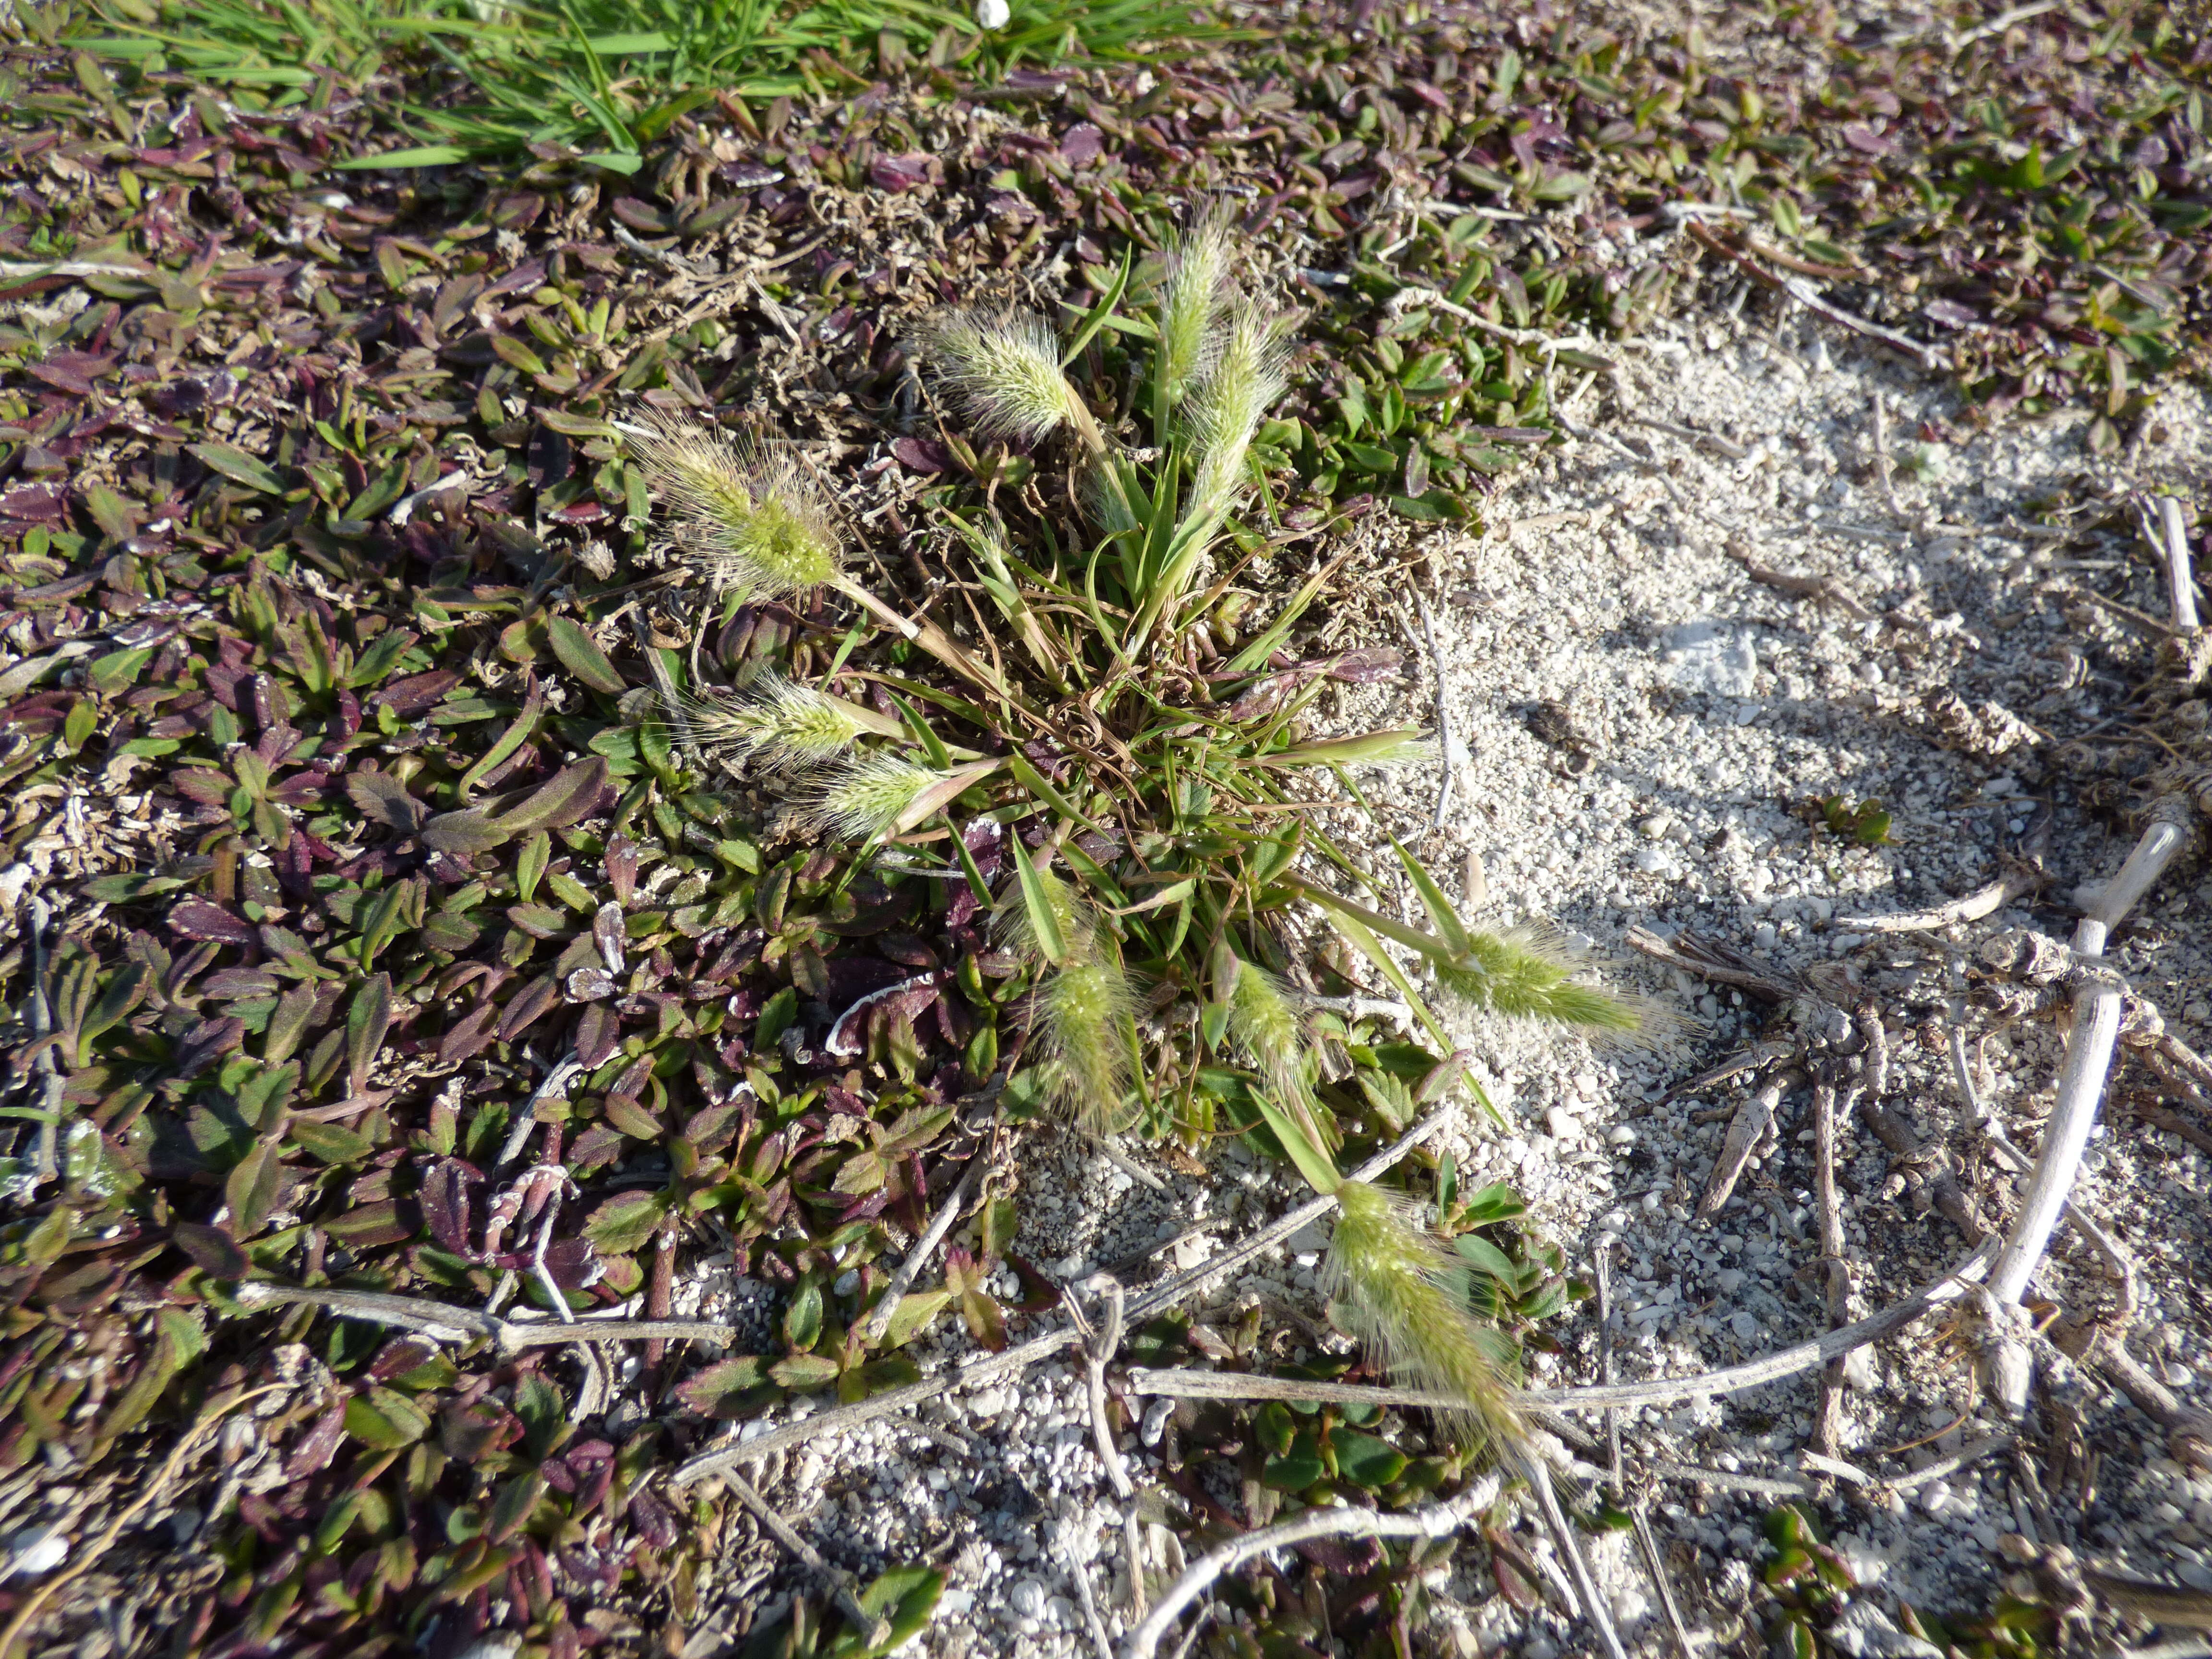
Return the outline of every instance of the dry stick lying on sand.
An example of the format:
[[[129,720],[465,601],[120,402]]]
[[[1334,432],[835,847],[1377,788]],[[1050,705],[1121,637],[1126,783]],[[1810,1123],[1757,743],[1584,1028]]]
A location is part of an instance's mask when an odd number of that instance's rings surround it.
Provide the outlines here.
[[[1982,919],[2015,900],[2038,890],[2049,878],[2043,864],[2048,850],[2052,817],[2048,805],[2039,808],[2019,843],[2019,858],[2006,858],[2006,874],[1975,892],[1925,910],[1887,915],[1838,918],[1835,927],[1875,933],[1935,931],[1956,924]]]
[[[2041,872],[2021,867],[1973,893],[1926,910],[1885,915],[1839,918],[1833,925],[1838,928],[1877,933],[1932,931],[1988,916],[2016,899],[2033,891],[2042,882]]]
[[[727,1343],[743,1334],[738,1326],[693,1320],[630,1320],[586,1318],[568,1323],[555,1318],[540,1322],[508,1321],[480,1310],[425,1299],[374,1293],[250,1281],[239,1285],[234,1298],[246,1307],[295,1303],[320,1308],[339,1317],[357,1319],[409,1330],[435,1341],[459,1342],[489,1337],[501,1358],[536,1346],[647,1340],[703,1340]]]
[[[1390,1513],[1360,1508],[1310,1509],[1291,1521],[1231,1539],[1194,1562],[1127,1639],[1123,1659],[1152,1659],[1160,1642],[1182,1611],[1221,1577],[1247,1562],[1303,1541],[1328,1537],[1413,1537],[1434,1539],[1448,1536],[1496,1500],[1504,1484],[1498,1474],[1483,1475],[1449,1501],[1409,1513]]]
[[[2084,974],[2073,994],[2074,1020],[2041,1149],[2011,1231],[1990,1273],[1987,1296],[1996,1309],[2020,1304],[2072,1187],[2096,1114],[2118,1039],[2124,991],[2118,975]],[[2172,794],[2154,804],[2141,840],[2077,927],[2072,945],[2075,956],[2085,967],[2100,967],[2106,938],[2133,905],[2149,890],[2193,834],[2194,807],[2185,797]],[[2004,1340],[1991,1369],[1991,1392],[2015,1415],[2025,1407],[2028,1371],[2016,1343]]]
[[[2167,580],[2170,602],[2175,627],[2192,632],[2200,626],[2191,556],[2182,503],[2177,498],[2164,495],[2159,501],[2160,550]]]
[[[977,1356],[945,1373],[773,1429],[750,1440],[723,1444],[691,1458],[677,1469],[673,1480],[679,1486],[742,1466],[967,1387],[1019,1372],[1081,1344],[1083,1335],[1071,1322],[999,1354]],[[1335,1206],[1334,1197],[1317,1197],[1293,1209],[1261,1231],[1200,1267],[1176,1276],[1127,1306],[1127,1324],[1139,1327],[1216,1279],[1236,1269]],[[1372,1182],[1440,1130],[1450,1115],[1447,1109],[1431,1114],[1347,1177],[1353,1182]]]
[[[975,1182],[989,1160],[980,1155],[972,1158],[922,1235],[908,1252],[868,1318],[863,1332],[869,1343],[879,1342],[884,1334],[900,1302],[919,1273],[952,1227]]]
[[[1856,1087],[1843,1093],[1839,1107],[1837,1066],[1829,1061],[1816,1074],[1813,1090],[1816,1161],[1815,1188],[1825,1300],[1832,1328],[1841,1328],[1847,1322],[1851,1285],[1836,1171],[1838,1115],[1848,1111]],[[1812,1439],[1812,1449],[1824,1457],[1832,1459],[1840,1449],[1845,1356],[1830,1360],[1822,1373]]]
[[[1668,1405],[1744,1391],[1802,1372],[1902,1330],[1923,1314],[1958,1298],[1968,1285],[1982,1279],[1996,1249],[1996,1241],[1987,1241],[1960,1263],[1917,1292],[1868,1319],[1733,1367],[1687,1377],[1523,1392],[1518,1398],[1529,1405],[1577,1412]],[[1182,1398],[1318,1399],[1363,1404],[1396,1404],[1449,1408],[1462,1404],[1454,1396],[1421,1390],[1361,1387],[1182,1369],[1131,1368],[1124,1382],[1129,1393]],[[1304,1391],[1295,1395],[1281,1391],[1290,1385]]]

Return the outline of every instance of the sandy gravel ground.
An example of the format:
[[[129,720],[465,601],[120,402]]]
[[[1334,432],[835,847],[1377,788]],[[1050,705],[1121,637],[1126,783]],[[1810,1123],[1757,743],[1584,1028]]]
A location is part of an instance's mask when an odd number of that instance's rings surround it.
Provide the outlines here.
[[[1436,616],[1455,783],[1438,830],[1436,765],[1377,781],[1393,829],[1463,881],[1469,914],[1493,925],[1546,920],[1616,957],[1627,929],[1692,930],[1880,1003],[1897,1060],[1885,1105],[1930,1149],[1948,1149],[1983,1221],[2001,1227],[2016,1195],[1959,1099],[1943,1042],[1977,942],[2008,926],[2064,935],[2072,890],[2116,869],[2132,837],[2079,805],[2099,750],[2069,742],[2125,727],[2129,623],[2087,592],[2163,615],[2157,570],[2121,521],[2063,540],[2035,526],[2124,484],[2186,494],[2212,454],[2201,398],[2179,389],[2122,464],[2092,465],[2076,416],[1978,433],[1948,392],[1827,330],[1753,308],[1658,331],[1568,411],[1582,433],[1496,499],[1482,534],[1379,532],[1374,568],[1408,564]],[[1727,1645],[1759,1642],[1753,1596],[1760,1516],[1792,1492],[1807,1493],[1860,1583],[1840,1638],[1866,1652],[1934,1652],[1896,1628],[1897,1606],[1984,1615],[2024,1535],[2212,1589],[2212,1480],[2187,1474],[2128,1402],[2053,1358],[2022,1450],[1937,1318],[1851,1364],[1838,1477],[1802,1465],[1816,1387],[1807,1376],[1720,1401],[1622,1414],[1632,1460],[1702,1467],[1729,1484],[1663,1479],[1644,1492],[1689,1628]],[[1480,1076],[1511,1121],[1503,1133],[1468,1115],[1447,1138],[1468,1183],[1510,1181],[1582,1273],[1607,1256],[1620,1376],[1684,1376],[1733,1364],[1825,1330],[1805,1091],[1788,1095],[1731,1199],[1711,1222],[1693,1214],[1742,1088],[1666,1092],[1758,1041],[1790,1042],[1788,1018],[1648,963],[1620,968],[1692,1023],[1674,1053],[1600,1054],[1524,1030],[1470,1030]],[[829,1553],[851,1565],[927,1558],[950,1572],[928,1651],[1062,1655],[1093,1650],[1085,1587],[1109,1639],[1124,1633],[1131,1534],[1154,1574],[1182,1565],[1167,1529],[1129,1525],[1094,1452],[1079,1378],[1056,1365],[777,1459],[765,1486]],[[1296,1200],[1287,1182],[1228,1153],[1200,1179],[1136,1156],[1148,1182],[1051,1132],[1025,1146],[1018,1165],[1025,1251],[1063,1277],[1184,1268]],[[2212,1405],[2203,1374],[2206,1155],[2184,1140],[2110,1110],[2090,1147],[2080,1200],[2130,1253],[2141,1294],[2132,1352],[2186,1403]],[[1855,1318],[1892,1303],[1966,1253],[1959,1229],[1926,1206],[1924,1173],[1850,1122],[1838,1158]],[[2113,947],[2116,960],[2193,1046],[2212,1045],[2211,889],[2191,865],[2156,890]],[[1467,1552],[1433,1578],[1447,1649],[1551,1657],[1590,1648],[1588,1628],[1551,1612],[1515,1612]],[[2050,1026],[1969,1017],[1981,1094],[2014,1141],[2036,1146],[2060,1047]],[[2052,806],[2046,892],[1966,927],[1899,937],[1855,930],[1849,920],[1934,905],[1990,881],[2045,802]],[[1339,613],[1338,635],[1404,647],[1421,673],[1343,699],[1342,726],[1434,714],[1437,684],[1401,576]],[[1315,1345],[1339,1347],[1315,1284],[1319,1227],[1219,1290],[1202,1316],[1222,1327],[1255,1302]],[[1626,1534],[1591,1545],[1618,1619],[1641,1651],[1662,1651],[1666,1631]],[[2071,1308],[2115,1300],[2100,1261],[2063,1231],[2036,1288]],[[1597,1380],[1599,1322],[1590,1303],[1556,1325],[1565,1354],[1539,1357],[1537,1384]],[[1889,844],[1865,848],[1830,832],[1809,802],[1836,795],[1892,814]],[[1176,1425],[1158,1406],[1122,1438],[1140,1488]],[[775,1564],[765,1553],[734,1562],[714,1596],[757,1609]],[[2054,1469],[2039,1449],[2058,1410],[2077,1413],[2081,1457]],[[1891,482],[1885,487],[1873,436],[1876,397],[1884,399]],[[1995,1445],[1953,1474],[1919,1472],[1996,1437]],[[1746,568],[1828,582],[1778,587]],[[714,1307],[732,1289],[709,1279],[693,1293]]]

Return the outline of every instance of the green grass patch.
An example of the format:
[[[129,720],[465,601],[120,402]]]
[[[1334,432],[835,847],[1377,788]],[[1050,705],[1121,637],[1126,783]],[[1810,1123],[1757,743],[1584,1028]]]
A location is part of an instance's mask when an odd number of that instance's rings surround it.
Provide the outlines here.
[[[1012,0],[1005,25],[986,30],[970,9],[926,0],[819,0],[795,6],[774,0],[719,0],[698,7],[666,0],[567,0],[544,6],[477,0],[405,0],[391,6],[350,0],[106,0],[75,15],[64,31],[81,50],[152,73],[179,72],[274,108],[318,106],[339,88],[404,87],[394,110],[418,146],[375,157],[374,165],[433,165],[508,155],[573,152],[617,172],[635,173],[644,149],[684,113],[723,95],[759,100],[865,86],[874,77],[921,66],[995,80],[1014,68],[1081,57],[1125,58],[1195,27],[1186,0]]]

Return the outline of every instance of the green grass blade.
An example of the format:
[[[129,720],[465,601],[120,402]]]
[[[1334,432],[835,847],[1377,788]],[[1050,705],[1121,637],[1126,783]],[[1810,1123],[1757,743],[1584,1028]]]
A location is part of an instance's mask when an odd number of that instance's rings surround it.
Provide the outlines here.
[[[1012,851],[1024,908],[1037,950],[1054,967],[1065,961],[1069,954],[1068,944],[1030,853],[1017,842]]]

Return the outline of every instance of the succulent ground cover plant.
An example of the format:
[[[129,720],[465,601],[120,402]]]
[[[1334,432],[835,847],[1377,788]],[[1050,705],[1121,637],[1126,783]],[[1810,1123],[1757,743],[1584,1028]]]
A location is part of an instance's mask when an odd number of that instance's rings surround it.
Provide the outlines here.
[[[1282,391],[1280,324],[1231,277],[1239,250],[1223,218],[1205,216],[1136,284],[1133,254],[1065,341],[1036,315],[965,309],[931,314],[918,331],[925,361],[954,406],[945,441],[986,445],[970,470],[983,485],[939,493],[944,581],[968,599],[966,625],[903,618],[849,574],[832,510],[802,472],[684,422],[653,416],[628,443],[664,514],[665,550],[731,605],[834,591],[861,612],[830,681],[809,685],[757,661],[728,690],[694,687],[667,698],[667,735],[741,758],[769,775],[790,826],[850,848],[851,868],[926,887],[942,931],[969,947],[957,970],[969,1073],[1018,1114],[1044,1109],[1098,1136],[1132,1129],[1197,1150],[1221,1134],[1254,1134],[1342,1207],[1329,1267],[1348,1324],[1405,1375],[1465,1400],[1464,1426],[1478,1439],[1512,1431],[1504,1344],[1477,1328],[1438,1251],[1386,1194],[1340,1176],[1340,1117],[1401,1119],[1413,1092],[1453,1087],[1449,1041],[1419,981],[1468,1007],[1621,1037],[1652,1034],[1650,1010],[1590,981],[1567,951],[1538,933],[1472,931],[1410,852],[1392,848],[1431,925],[1410,927],[1337,888],[1371,889],[1364,844],[1343,845],[1319,826],[1327,778],[1357,802],[1359,771],[1421,757],[1420,734],[1404,726],[1324,738],[1309,732],[1324,688],[1365,670],[1348,655],[1302,659],[1291,649],[1327,574],[1269,603],[1238,586],[1273,531],[1251,447]],[[1352,1000],[1391,990],[1431,1045],[1391,1041]],[[939,994],[926,975],[891,994],[926,1002]]]

